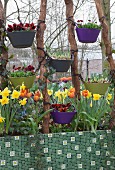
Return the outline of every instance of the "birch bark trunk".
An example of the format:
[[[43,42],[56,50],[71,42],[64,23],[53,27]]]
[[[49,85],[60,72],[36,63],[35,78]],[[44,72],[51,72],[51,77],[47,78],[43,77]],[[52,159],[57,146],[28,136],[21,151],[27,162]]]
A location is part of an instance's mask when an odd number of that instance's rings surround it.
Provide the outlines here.
[[[73,22],[74,24],[73,11],[73,0],[63,0],[65,1],[66,9],[66,16],[68,24],[68,39],[70,46],[71,53],[74,52],[74,61],[71,68],[72,77],[72,81],[75,88],[76,98],[77,96],[79,100],[80,98],[80,83],[78,73],[78,49],[77,44],[75,38],[74,26]]]
[[[115,127],[115,65],[112,55],[112,48],[111,43],[109,39],[109,33],[107,24],[106,19],[104,15],[103,9],[102,7],[101,0],[94,0],[96,5],[97,11],[99,18],[100,21],[102,25],[102,36],[104,43],[106,51],[106,56],[110,66],[110,70],[112,71],[110,71],[114,85],[114,102],[113,109],[111,113],[111,115],[110,128],[111,128]]]
[[[6,87],[8,82],[7,81],[7,75],[5,74],[6,66],[6,65],[8,61],[8,50],[7,52],[6,48],[4,48],[5,45],[4,44],[3,31],[1,31],[2,30],[4,30],[4,25],[6,18],[5,19],[6,7],[4,11],[3,5],[1,1],[1,0],[0,1],[0,29],[1,29],[0,31],[0,85],[1,83],[0,87],[3,89]]]
[[[41,62],[40,71],[40,79],[44,82],[45,86],[43,90],[42,91],[44,104],[43,108],[44,106],[44,111],[49,110],[50,108],[49,101],[49,97],[47,91],[47,80],[44,76],[44,74],[46,71],[46,69],[44,65],[46,61],[45,58],[43,61],[44,56],[44,53],[42,49],[44,49],[44,32],[46,28],[45,20],[46,18],[46,12],[47,4],[47,0],[41,0],[40,11],[40,13],[38,21],[39,24],[38,25],[37,33],[36,37],[37,43],[37,47],[39,47],[38,50],[38,62]],[[43,133],[49,133],[49,126],[50,114],[46,114],[48,115],[44,116],[43,120],[42,129]]]

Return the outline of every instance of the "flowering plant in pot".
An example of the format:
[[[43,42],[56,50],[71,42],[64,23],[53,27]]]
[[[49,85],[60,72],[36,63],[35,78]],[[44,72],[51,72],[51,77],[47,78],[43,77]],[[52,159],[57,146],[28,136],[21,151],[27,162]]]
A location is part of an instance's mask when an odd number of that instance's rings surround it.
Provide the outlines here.
[[[97,25],[97,23],[95,22],[91,22],[91,20],[88,20],[88,23],[85,23],[84,25],[83,20],[78,20],[76,26],[76,30],[78,38],[79,41],[83,43],[92,43],[96,42],[96,41],[101,29],[101,25]]]
[[[35,30],[36,26],[35,27],[34,23],[28,24],[30,23],[22,24],[24,23],[15,24],[15,23],[12,25],[8,25],[7,32],[8,37],[10,40],[13,46],[13,47],[18,48],[26,48],[31,46],[34,39],[35,34]]]
[[[31,88],[34,82],[36,76],[35,75],[35,68],[31,65],[19,67],[15,67],[15,66],[14,64],[12,72],[9,72],[9,79],[14,87],[17,88],[15,87],[20,86],[24,81],[24,83],[27,88]]]
[[[67,72],[69,69],[73,61],[73,59],[71,59],[68,57],[62,55],[60,56],[55,56],[47,58],[47,60],[46,60],[49,67],[53,67],[56,71],[57,72]]]
[[[51,108],[53,108],[53,112],[52,110],[51,114],[55,123],[62,124],[67,124],[71,122],[75,114],[77,113],[72,104],[72,103],[69,102],[69,98],[73,98],[74,96],[75,89],[71,87],[70,89],[56,90],[58,91],[53,90],[55,91],[51,90],[48,90],[48,94],[50,95],[52,101]]]
[[[86,80],[84,83],[85,88],[91,92],[97,94],[105,95],[103,94],[105,94],[107,90],[110,85],[110,83],[107,77],[102,74],[93,74],[90,79],[89,77],[87,82]]]

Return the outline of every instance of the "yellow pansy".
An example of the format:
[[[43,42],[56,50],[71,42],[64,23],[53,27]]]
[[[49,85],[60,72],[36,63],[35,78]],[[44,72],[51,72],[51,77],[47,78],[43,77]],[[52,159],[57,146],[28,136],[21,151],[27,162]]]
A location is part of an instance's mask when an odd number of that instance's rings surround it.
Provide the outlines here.
[[[9,98],[5,97],[4,96],[1,100],[0,98],[0,102],[2,106],[9,103]]]
[[[101,97],[101,95],[97,94],[93,94],[93,100],[99,100]]]
[[[12,99],[18,99],[20,96],[20,92],[19,92],[15,90],[14,90],[11,96]]]
[[[4,122],[5,121],[5,117],[4,119],[1,115],[0,118],[0,123]]]
[[[53,90],[49,90],[48,88],[48,94],[50,97],[53,93]]]
[[[107,100],[111,100],[112,98],[112,94],[108,93],[107,98]]]
[[[23,90],[27,89],[26,88],[25,84],[24,86],[24,81],[20,87],[20,91]]]
[[[1,93],[2,97],[8,97],[11,92],[8,88],[7,86]]]
[[[24,106],[24,104],[25,106],[27,102],[27,98],[23,98],[25,99],[19,101],[19,104]]]

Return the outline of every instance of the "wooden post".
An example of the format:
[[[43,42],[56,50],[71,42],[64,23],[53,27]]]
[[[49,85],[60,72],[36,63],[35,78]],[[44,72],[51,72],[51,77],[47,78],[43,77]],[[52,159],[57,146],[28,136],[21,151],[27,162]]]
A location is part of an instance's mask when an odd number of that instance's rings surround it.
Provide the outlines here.
[[[68,24],[68,40],[70,44],[70,49],[72,54],[73,52],[74,56],[74,62],[73,62],[71,70],[72,74],[72,81],[75,88],[76,94],[76,98],[77,96],[79,100],[80,98],[80,84],[78,70],[78,51],[77,44],[75,38],[75,34],[74,30],[75,26],[74,27],[73,11],[73,0],[64,0],[66,5],[66,16]]]
[[[40,13],[38,23],[37,33],[36,38],[37,42],[38,54],[38,62],[41,62],[40,71],[40,79],[44,82],[45,86],[43,90],[42,90],[44,105],[44,111],[45,111],[50,109],[49,101],[49,97],[47,91],[47,80],[44,76],[44,74],[46,71],[46,69],[44,65],[46,61],[44,59],[43,61],[44,55],[44,51],[43,53],[44,45],[44,32],[46,28],[45,20],[46,18],[46,14],[47,0],[41,0],[40,11]],[[44,116],[43,121],[42,127],[43,133],[49,133],[49,126],[50,114],[46,114],[48,115]]]
[[[114,86],[115,84],[115,65],[112,55],[112,48],[111,43],[109,39],[108,24],[107,26],[106,18],[105,18],[102,6],[101,0],[94,0],[96,5],[97,11],[99,18],[100,21],[102,26],[102,36],[104,43],[106,51],[106,56],[109,63],[112,76],[113,82],[114,80]],[[110,128],[113,128],[115,125],[115,94],[114,95],[114,103],[113,110],[111,114]],[[115,88],[114,87],[114,91],[115,93]]]
[[[0,83],[0,88],[4,89],[7,85],[8,82],[7,81],[6,67],[8,59],[8,52],[5,47],[3,35],[1,34],[3,34],[1,30],[0,33],[0,80],[1,78]],[[0,27],[3,31],[4,29],[4,23],[6,18],[4,18],[4,11],[5,13],[1,0],[0,1]]]

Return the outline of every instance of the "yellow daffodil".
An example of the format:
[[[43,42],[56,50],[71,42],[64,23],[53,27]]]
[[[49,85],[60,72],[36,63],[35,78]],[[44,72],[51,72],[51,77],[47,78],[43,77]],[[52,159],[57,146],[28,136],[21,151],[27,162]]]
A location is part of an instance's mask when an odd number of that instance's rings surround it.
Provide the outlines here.
[[[9,103],[9,98],[5,97],[4,96],[1,100],[0,98],[0,102],[2,106]]]
[[[53,90],[49,90],[48,88],[48,94],[50,97],[53,93]]]
[[[1,92],[2,97],[8,97],[11,92],[7,87]]]
[[[107,98],[107,100],[111,100],[112,98],[112,94],[108,93]]]
[[[20,92],[19,92],[15,90],[14,90],[11,96],[12,99],[18,99],[20,95]]]
[[[24,81],[20,87],[20,91],[23,90],[27,89],[26,88],[25,84],[24,86]]]
[[[62,97],[61,92],[59,89],[56,93],[55,91],[54,98],[58,97],[56,98],[58,98],[58,102],[61,102],[62,101]]]
[[[25,99],[19,101],[19,104],[24,106],[24,104],[25,106],[27,102],[27,98],[23,98]]]
[[[107,99],[107,104],[110,105],[110,103]]]
[[[40,98],[42,101],[43,97],[42,92]]]
[[[91,100],[90,107],[94,106],[92,104],[92,102]]]
[[[101,97],[101,95],[97,94],[93,94],[93,100],[99,100]]]
[[[4,122],[5,120],[5,118],[1,116],[0,117],[0,123]]]
[[[92,96],[91,92],[88,92],[88,94],[86,98],[88,98],[88,99]]]

